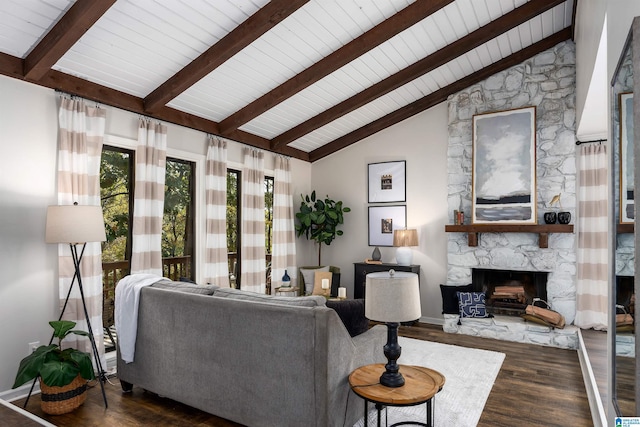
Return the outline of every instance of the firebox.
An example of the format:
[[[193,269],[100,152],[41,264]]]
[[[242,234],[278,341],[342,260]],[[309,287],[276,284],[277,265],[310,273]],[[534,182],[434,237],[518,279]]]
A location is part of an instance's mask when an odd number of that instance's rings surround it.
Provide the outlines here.
[[[537,299],[547,302],[547,280],[548,272],[507,270],[472,268],[472,282],[475,292],[485,292],[486,308],[488,313],[497,314],[519,316],[524,313],[526,306],[533,303]]]

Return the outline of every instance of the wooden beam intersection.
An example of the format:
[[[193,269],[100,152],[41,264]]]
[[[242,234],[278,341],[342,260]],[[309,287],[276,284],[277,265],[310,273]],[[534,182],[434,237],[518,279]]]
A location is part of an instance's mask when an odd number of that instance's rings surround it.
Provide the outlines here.
[[[246,123],[345,65],[361,56],[370,50],[434,13],[454,0],[421,0],[415,2],[332,53],[279,86],[270,91],[220,122],[220,128],[223,135],[241,126]]]
[[[549,9],[565,1],[563,0],[543,0],[535,2],[529,2],[504,15],[407,67],[400,71],[305,121],[272,139],[272,148],[277,149],[319,128],[416,79],[491,40],[502,33],[516,27]]]
[[[309,153],[311,162],[318,160],[376,133],[381,130],[398,123],[446,100],[449,96],[467,88],[495,74],[518,64],[558,44],[571,38],[571,27],[567,27],[550,36],[502,59],[422,98],[345,135]]]

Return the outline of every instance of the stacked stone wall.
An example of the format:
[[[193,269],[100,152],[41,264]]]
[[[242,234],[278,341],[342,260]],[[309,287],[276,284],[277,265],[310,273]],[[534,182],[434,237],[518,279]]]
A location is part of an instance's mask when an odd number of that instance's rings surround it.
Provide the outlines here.
[[[471,218],[472,176],[472,121],[474,115],[536,106],[536,195],[537,221],[542,224],[544,212],[554,209],[546,204],[560,192],[562,209],[571,213],[573,225],[576,217],[575,72],[575,44],[567,40],[519,65],[494,75],[484,81],[448,98],[449,130],[448,159],[448,200],[449,222],[453,224],[453,211],[462,208],[466,219]],[[473,267],[549,272],[547,288],[548,299],[553,309],[562,312],[569,326],[575,317],[576,271],[576,236],[572,234],[550,234],[548,248],[538,248],[538,235],[531,233],[481,233],[477,247],[469,247],[466,233],[448,233],[448,263],[447,284],[452,285],[471,283],[471,271]]]

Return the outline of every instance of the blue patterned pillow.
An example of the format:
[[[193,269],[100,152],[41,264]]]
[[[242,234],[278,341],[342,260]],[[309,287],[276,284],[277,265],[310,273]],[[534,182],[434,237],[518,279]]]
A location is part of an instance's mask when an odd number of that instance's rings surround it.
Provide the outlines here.
[[[482,318],[487,317],[485,302],[485,292],[457,292],[459,304],[459,314],[461,318]]]

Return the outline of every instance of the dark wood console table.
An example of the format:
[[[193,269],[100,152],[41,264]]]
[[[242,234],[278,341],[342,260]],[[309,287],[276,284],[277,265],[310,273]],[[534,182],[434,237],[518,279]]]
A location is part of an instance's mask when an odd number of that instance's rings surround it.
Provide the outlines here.
[[[363,262],[354,263],[354,299],[365,298],[365,293],[366,275],[370,273],[379,272],[383,272],[391,270],[415,273],[420,277],[420,265],[401,266],[397,264],[390,263],[374,264],[370,264]]]

